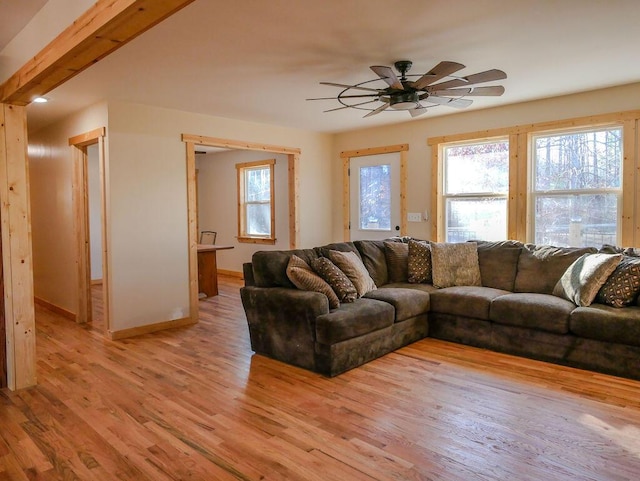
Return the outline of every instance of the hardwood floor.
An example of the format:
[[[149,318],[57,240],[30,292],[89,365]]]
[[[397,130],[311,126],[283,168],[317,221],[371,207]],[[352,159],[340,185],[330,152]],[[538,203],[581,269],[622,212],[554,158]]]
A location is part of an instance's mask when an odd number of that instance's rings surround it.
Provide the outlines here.
[[[252,354],[236,279],[221,279],[219,296],[201,302],[201,322],[195,326],[119,341],[104,340],[99,329],[75,324],[37,307],[38,387],[16,392],[0,389],[0,480],[367,480],[640,480],[640,383],[427,339],[331,379]]]

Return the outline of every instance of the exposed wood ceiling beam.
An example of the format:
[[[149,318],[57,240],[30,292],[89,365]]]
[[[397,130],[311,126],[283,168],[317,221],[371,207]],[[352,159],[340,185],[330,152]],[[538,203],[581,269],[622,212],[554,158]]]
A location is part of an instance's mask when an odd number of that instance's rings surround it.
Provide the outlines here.
[[[27,105],[36,97],[47,93],[171,15],[195,0],[99,0],[93,6],[0,86],[0,103],[19,105]]]

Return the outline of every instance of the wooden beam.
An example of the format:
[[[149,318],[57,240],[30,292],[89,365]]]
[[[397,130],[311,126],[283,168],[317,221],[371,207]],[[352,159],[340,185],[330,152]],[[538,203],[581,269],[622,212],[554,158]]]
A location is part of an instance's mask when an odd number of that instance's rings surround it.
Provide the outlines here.
[[[0,87],[0,102],[17,105],[27,105],[37,96],[43,95],[57,87],[158,23],[195,0],[98,0],[95,4],[30,60],[4,83]]]
[[[27,124],[26,107],[12,105],[0,104],[0,209],[2,245],[7,356],[7,384],[10,389],[19,389],[35,385],[36,379],[35,321],[30,212],[29,201],[29,185],[27,151]]]

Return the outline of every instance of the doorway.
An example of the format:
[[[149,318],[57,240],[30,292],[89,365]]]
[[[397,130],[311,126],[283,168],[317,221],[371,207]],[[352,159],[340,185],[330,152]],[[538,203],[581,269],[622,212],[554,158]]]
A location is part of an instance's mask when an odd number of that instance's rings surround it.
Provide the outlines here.
[[[406,160],[407,144],[342,152],[343,162],[343,222],[344,240],[379,239],[405,235],[407,230],[406,211]]]
[[[76,228],[77,286],[76,322],[80,323],[93,322],[102,332],[107,333],[110,325],[109,308],[109,281],[107,255],[106,211],[104,143],[105,129],[101,128],[69,139],[69,144],[72,148],[73,174],[73,195],[74,217]]]

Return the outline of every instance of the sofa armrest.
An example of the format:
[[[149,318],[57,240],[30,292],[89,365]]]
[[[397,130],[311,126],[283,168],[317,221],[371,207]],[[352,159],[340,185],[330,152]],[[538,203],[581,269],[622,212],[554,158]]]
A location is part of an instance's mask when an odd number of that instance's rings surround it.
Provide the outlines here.
[[[281,287],[261,287],[250,286],[239,289],[248,324],[252,349],[257,353],[261,354],[309,369],[314,369],[315,333],[316,320],[318,316],[329,312],[329,305],[327,297],[321,293]]]

